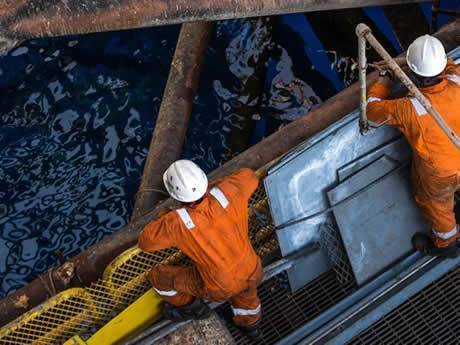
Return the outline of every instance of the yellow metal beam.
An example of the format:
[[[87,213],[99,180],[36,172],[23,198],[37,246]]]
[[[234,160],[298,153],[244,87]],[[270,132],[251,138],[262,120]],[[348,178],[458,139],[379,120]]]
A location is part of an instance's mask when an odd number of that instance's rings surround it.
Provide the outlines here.
[[[144,330],[160,318],[162,309],[161,298],[151,289],[143,295],[137,300],[117,316],[109,322],[89,339],[86,342],[87,345],[113,345],[118,344],[122,341],[139,333]],[[75,343],[69,343],[68,345],[73,345]],[[81,343],[76,343],[75,345],[83,344]]]

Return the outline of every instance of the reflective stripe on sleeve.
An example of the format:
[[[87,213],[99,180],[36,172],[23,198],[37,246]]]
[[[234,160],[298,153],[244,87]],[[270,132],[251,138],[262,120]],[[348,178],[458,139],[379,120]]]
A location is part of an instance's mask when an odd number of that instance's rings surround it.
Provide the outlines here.
[[[210,194],[213,195],[224,209],[229,205],[229,201],[220,189],[216,187],[215,187],[210,190]]]
[[[185,208],[181,208],[176,210],[181,219],[186,227],[189,230],[195,227],[195,225],[192,220],[189,214]]]
[[[173,290],[165,291],[160,290],[154,287],[153,286],[154,291],[158,294],[162,296],[169,296],[169,297],[177,295],[177,291]]]
[[[457,233],[457,229],[456,225],[453,229],[447,232],[442,232],[438,231],[433,228],[432,231],[435,236],[439,238],[447,240],[448,239],[456,235]]]
[[[231,307],[234,315],[236,316],[240,315],[241,316],[256,315],[260,313],[261,309],[261,305],[260,304],[254,309],[249,309],[233,308],[233,306]]]
[[[460,76],[458,75],[447,75],[447,79],[459,85],[460,85]]]
[[[423,105],[415,98],[410,98],[410,100],[412,104],[415,109],[416,113],[420,116],[427,114],[427,112]]]
[[[382,101],[382,99],[380,98],[374,97],[371,97],[367,98],[367,104],[378,101]]]

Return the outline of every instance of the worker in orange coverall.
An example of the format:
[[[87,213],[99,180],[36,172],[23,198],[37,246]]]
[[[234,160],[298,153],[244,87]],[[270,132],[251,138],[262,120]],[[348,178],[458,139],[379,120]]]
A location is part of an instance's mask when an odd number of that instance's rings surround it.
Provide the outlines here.
[[[208,181],[204,172],[193,162],[186,160],[179,160],[172,164],[164,174],[163,179],[168,193],[182,204],[180,208],[167,212],[148,224],[140,235],[138,243],[140,250],[151,252],[170,247],[174,247],[180,250],[193,261],[194,265],[190,267],[163,265],[154,267],[150,272],[149,277],[153,288],[165,301],[165,316],[173,321],[181,321],[207,318],[210,314],[209,306],[202,299],[216,301],[230,301],[233,314],[234,323],[247,335],[256,339],[260,336],[261,305],[257,293],[257,286],[262,280],[263,272],[260,258],[256,255],[248,236],[248,203],[251,195],[257,188],[259,179],[251,169],[243,169],[219,181],[208,190]]]
[[[412,240],[414,247],[426,255],[446,257],[455,257],[460,255],[460,248],[457,242],[458,230],[454,212],[454,194],[460,186],[460,152],[416,98],[411,93],[403,98],[388,100],[394,79],[384,62],[375,65],[380,71],[380,78],[368,91],[368,120],[378,123],[384,123],[397,128],[403,133],[413,150],[412,176],[416,202],[432,227],[431,236],[420,233],[415,234]],[[409,77],[440,114],[455,133],[460,134],[460,68],[452,61],[447,59],[444,48],[439,40],[429,35],[425,35],[418,38],[409,46],[405,60],[409,69]]]

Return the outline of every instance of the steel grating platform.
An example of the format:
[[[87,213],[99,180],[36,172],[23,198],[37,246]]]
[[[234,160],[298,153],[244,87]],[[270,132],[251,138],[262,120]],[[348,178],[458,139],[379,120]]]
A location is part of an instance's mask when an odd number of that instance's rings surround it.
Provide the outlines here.
[[[347,345],[419,345],[439,345],[460,344],[460,267],[458,266],[451,271],[432,283],[367,329],[349,341]]]
[[[277,276],[262,284],[259,288],[259,294],[263,308],[262,331],[262,340],[256,344],[272,345],[276,343],[295,330],[321,313],[335,304],[354,290],[355,285],[354,282],[349,282],[345,285],[341,285],[334,271],[330,270],[306,286],[294,293],[290,292],[286,273]],[[229,305],[225,304],[217,309],[218,314],[225,320],[226,324],[232,335],[237,345],[248,345],[253,343],[247,338],[235,327],[231,321],[231,311]]]

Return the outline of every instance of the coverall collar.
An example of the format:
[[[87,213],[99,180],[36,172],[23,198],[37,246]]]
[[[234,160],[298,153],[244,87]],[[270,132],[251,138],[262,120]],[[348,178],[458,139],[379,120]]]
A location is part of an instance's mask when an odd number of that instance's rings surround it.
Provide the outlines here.
[[[204,196],[198,200],[197,201],[186,204],[186,207],[191,208],[195,208],[203,202],[201,201],[203,201],[208,198],[208,194],[210,193],[206,192]]]
[[[425,94],[431,94],[440,92],[444,90],[447,85],[448,82],[446,76],[444,76],[444,75],[440,77],[441,81],[438,83],[430,86],[419,88],[420,91]],[[409,96],[413,96],[415,95],[411,92],[410,91]]]

